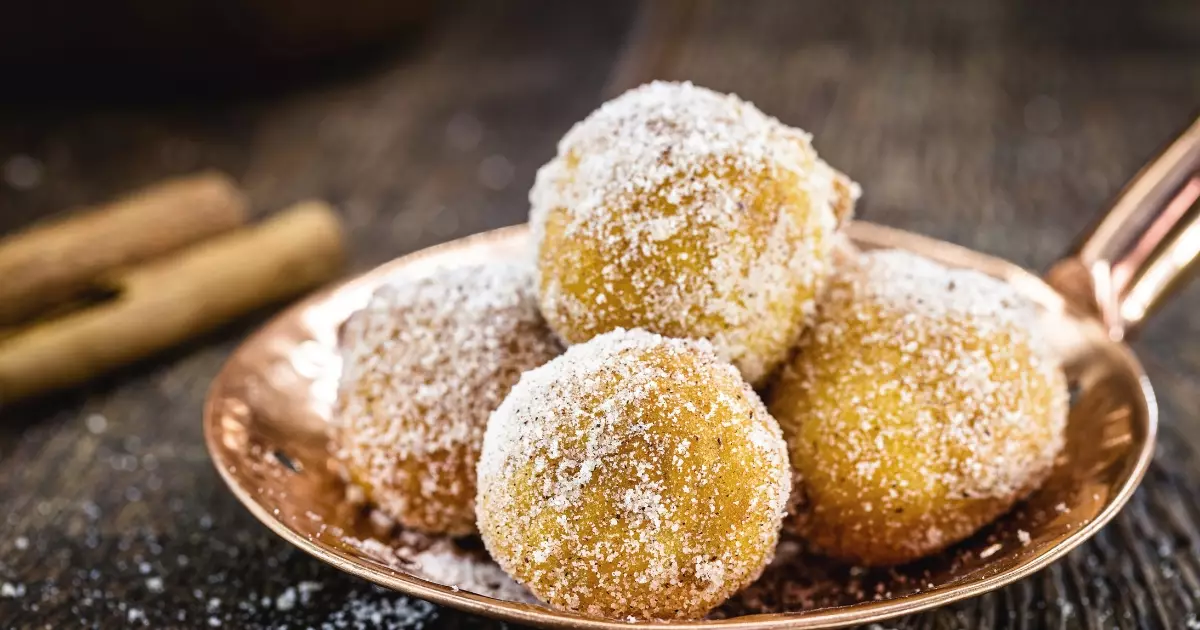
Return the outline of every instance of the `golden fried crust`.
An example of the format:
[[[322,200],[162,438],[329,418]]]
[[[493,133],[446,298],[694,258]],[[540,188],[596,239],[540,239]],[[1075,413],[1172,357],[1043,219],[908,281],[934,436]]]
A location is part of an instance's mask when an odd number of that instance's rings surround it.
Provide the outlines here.
[[[1066,382],[1053,357],[1045,356],[1031,306],[1001,283],[973,272],[950,271],[902,252],[864,255],[862,265],[838,274],[813,328],[771,392],[770,407],[788,439],[792,462],[800,479],[796,490],[799,507],[791,525],[813,545],[829,555],[868,565],[898,564],[931,554],[971,535],[1037,487],[1048,474],[1063,442],[1067,403]]]
[[[833,237],[840,222],[851,215],[858,186],[819,160],[807,135],[763,114],[748,103],[686,84],[656,83],[632,91],[605,105],[564,137],[557,157],[541,169],[531,195],[531,216],[537,248],[539,304],[551,327],[565,340],[575,344],[618,327],[640,327],[666,335],[711,340],[720,357],[733,363],[748,381],[758,384],[782,361],[813,313],[815,298],[829,272]]]
[[[352,482],[364,490],[369,500],[404,526],[426,532],[459,535],[475,531],[475,472],[487,417],[496,408],[523,371],[540,365],[557,355],[560,347],[538,313],[533,295],[532,270],[524,265],[498,263],[439,271],[429,278],[405,281],[379,290],[365,309],[355,314],[346,325],[342,341],[344,368],[334,415],[336,453]]]
[[[640,331],[619,330],[572,348],[562,357],[526,375],[490,421],[479,471],[479,527],[489,551],[505,570],[553,607],[616,619],[699,618],[758,576],[773,554],[790,485],[786,448],[775,422],[733,367],[717,360],[705,342],[671,340]]]

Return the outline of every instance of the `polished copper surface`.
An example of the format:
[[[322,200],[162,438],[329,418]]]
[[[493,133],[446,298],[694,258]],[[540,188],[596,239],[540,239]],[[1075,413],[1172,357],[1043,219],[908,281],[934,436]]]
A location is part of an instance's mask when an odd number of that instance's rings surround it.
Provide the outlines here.
[[[1047,281],[1081,305],[1088,305],[1113,339],[1119,340],[1139,326],[1187,276],[1187,272],[1200,258],[1200,122],[1199,118],[1126,186],[1109,211],[1081,241],[1076,250],[1047,273]]]
[[[363,305],[373,288],[395,277],[421,275],[438,266],[526,255],[527,229],[522,226],[493,231],[428,249],[389,263],[293,307],[250,338],[231,358],[214,383],[205,411],[206,439],[216,466],[239,499],[272,530],[309,553],[345,571],[399,591],[445,605],[514,622],[547,627],[612,628],[651,624],[658,628],[709,625],[737,628],[829,628],[884,619],[984,593],[1037,571],[1082,542],[1113,517],[1130,496],[1151,460],[1157,419],[1153,393],[1135,357],[1085,308],[1077,307],[1037,277],[1009,263],[936,240],[872,224],[853,223],[848,232],[861,248],[904,248],[953,266],[974,268],[1009,282],[1043,307],[1044,321],[1060,349],[1074,393],[1065,451],[1050,481],[1027,501],[976,536],[938,556],[892,570],[863,571],[804,555],[793,541],[783,541],[777,560],[759,581],[702,621],[638,624],[590,618],[551,610],[513,595],[501,600],[469,591],[480,586],[438,583],[438,576],[466,574],[421,564],[415,552],[437,541],[392,530],[346,499],[345,489],[329,459],[325,428],[340,368],[336,347],[339,326],[350,313]],[[451,542],[464,568],[488,569],[477,539]]]
[[[546,627],[608,629],[647,624],[659,628],[715,626],[726,628],[831,628],[882,620],[981,594],[1038,571],[1095,533],[1127,502],[1152,459],[1158,412],[1151,387],[1134,355],[1120,341],[1168,296],[1200,256],[1200,124],[1199,120],[1128,185],[1110,211],[1065,259],[1052,268],[1045,282],[1015,265],[947,243],[869,223],[852,223],[847,231],[858,247],[906,249],[955,267],[973,268],[1007,282],[1041,306],[1042,323],[1060,355],[1073,392],[1065,446],[1051,478],[1036,493],[974,537],[934,557],[889,570],[866,570],[838,565],[803,553],[796,541],[782,540],[776,560],[758,581],[700,622],[630,623],[583,617],[542,607],[505,579],[482,552],[478,540],[438,540],[395,530],[350,501],[330,459],[326,427],[340,369],[336,346],[340,324],[364,303],[373,289],[392,278],[421,275],[436,267],[527,255],[528,235],[525,226],[502,229],[434,247],[394,261],[296,305],[249,339],[231,358],[214,383],[205,410],[206,440],[216,466],[237,497],[268,527],[305,551],[343,570],[388,587],[447,606],[515,622]],[[432,546],[437,555],[420,553]]]

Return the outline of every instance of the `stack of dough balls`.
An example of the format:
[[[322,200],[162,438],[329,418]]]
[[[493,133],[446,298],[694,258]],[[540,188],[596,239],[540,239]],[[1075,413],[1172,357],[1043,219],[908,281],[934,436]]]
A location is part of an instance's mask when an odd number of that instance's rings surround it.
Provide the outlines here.
[[[852,212],[859,188],[818,158],[806,133],[780,123],[739,98],[684,84],[658,82],[637,88],[604,105],[568,132],[530,191],[534,268],[503,264],[467,267],[385,287],[344,328],[345,367],[335,417],[339,455],[350,477],[380,509],[408,528],[454,536],[478,530],[496,563],[554,608],[613,619],[692,619],[701,617],[759,576],[771,559],[790,504],[790,529],[821,553],[860,564],[893,565],[934,553],[970,535],[1040,485],[1062,446],[1067,404],[1065,379],[1038,332],[1035,308],[1010,288],[977,272],[952,270],[903,252],[856,253],[838,230]],[[770,392],[765,407],[752,386]]]
[[[351,479],[379,509],[406,527],[429,533],[461,535],[475,531],[475,471],[487,419],[525,370],[540,366],[561,351],[538,312],[533,293],[532,270],[526,265],[500,263],[439,270],[427,278],[399,280],[376,291],[367,307],[350,318],[341,334],[344,366],[334,418],[339,457]]]

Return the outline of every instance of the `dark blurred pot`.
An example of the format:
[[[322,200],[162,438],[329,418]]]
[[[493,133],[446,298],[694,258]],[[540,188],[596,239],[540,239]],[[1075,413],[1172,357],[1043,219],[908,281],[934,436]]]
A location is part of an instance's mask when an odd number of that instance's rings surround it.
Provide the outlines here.
[[[72,76],[96,79],[96,74],[122,76],[133,75],[176,78],[187,75],[227,77],[233,80],[254,76],[264,71],[283,70],[298,63],[345,55],[399,41],[429,18],[436,3],[429,0],[35,0],[9,3],[0,10],[0,65],[20,75],[35,76],[67,71]]]

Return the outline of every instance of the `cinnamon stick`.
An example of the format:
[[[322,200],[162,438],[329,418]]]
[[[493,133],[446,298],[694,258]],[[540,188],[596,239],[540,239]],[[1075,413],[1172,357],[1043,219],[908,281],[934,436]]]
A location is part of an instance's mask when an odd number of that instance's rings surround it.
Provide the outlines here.
[[[258,225],[204,242],[126,272],[113,280],[121,293],[115,300],[35,326],[0,343],[0,405],[78,383],[178,344],[256,308],[291,297],[327,281],[340,270],[343,259],[342,230],[334,211],[324,202],[311,201],[299,204]]]
[[[146,261],[236,227],[246,222],[246,200],[232,180],[223,174],[209,172],[165,181],[92,210],[73,213],[68,218],[37,226],[0,240],[0,328],[25,322],[85,293],[103,276],[119,268]]]

